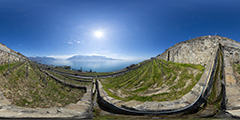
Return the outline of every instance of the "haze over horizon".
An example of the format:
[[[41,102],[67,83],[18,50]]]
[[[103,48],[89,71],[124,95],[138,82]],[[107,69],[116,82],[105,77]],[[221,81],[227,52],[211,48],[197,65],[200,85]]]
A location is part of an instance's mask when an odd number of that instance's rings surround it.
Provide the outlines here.
[[[120,59],[148,59],[156,56],[171,46],[179,42],[193,38],[206,35],[218,35],[230,38],[240,42],[240,1],[234,0],[223,1],[213,0],[206,1],[198,0],[171,0],[167,1],[153,0],[100,0],[36,0],[0,0],[0,43],[4,44],[8,47],[27,56],[49,56],[57,58],[64,58],[76,55],[97,55]]]

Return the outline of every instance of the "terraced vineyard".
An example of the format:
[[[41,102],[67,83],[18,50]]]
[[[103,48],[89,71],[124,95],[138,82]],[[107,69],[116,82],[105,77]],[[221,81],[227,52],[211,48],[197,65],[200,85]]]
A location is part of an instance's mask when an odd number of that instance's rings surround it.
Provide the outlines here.
[[[56,77],[56,78],[60,79],[69,84],[80,86],[88,86],[92,84],[92,80],[90,79],[77,78],[61,74],[54,72],[49,71],[49,73]]]
[[[174,63],[159,59],[154,59],[148,62],[147,62],[140,67],[125,74],[111,78],[107,78],[102,81],[104,89],[111,97],[125,101],[135,100],[140,101],[164,101],[175,100],[180,98],[191,90],[191,89],[199,80],[204,70],[204,67],[200,65],[186,64]]]
[[[8,64],[2,65],[0,67],[0,82],[1,82],[0,86],[1,90],[4,94],[5,97],[14,104],[19,106],[32,107],[39,107],[43,108],[48,107],[59,107],[64,106],[70,103],[75,103],[79,100],[80,100],[83,95],[86,92],[82,89],[72,88],[65,85],[61,84],[45,74],[36,66],[34,64],[30,64],[30,62],[26,62],[24,63],[13,63],[9,65],[11,70],[8,74],[6,74],[8,70]]]
[[[81,72],[72,70],[68,70],[63,68],[53,67],[55,68],[50,68],[56,71],[65,73],[77,75],[88,76],[97,76],[106,75],[110,75],[114,73],[112,72]],[[125,71],[124,69],[123,71]]]

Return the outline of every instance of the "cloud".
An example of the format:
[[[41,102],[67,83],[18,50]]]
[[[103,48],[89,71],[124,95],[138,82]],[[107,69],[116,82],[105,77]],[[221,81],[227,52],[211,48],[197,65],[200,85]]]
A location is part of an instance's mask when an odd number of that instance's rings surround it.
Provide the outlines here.
[[[65,60],[76,55],[77,55],[94,56],[92,55],[96,56],[104,56],[110,58],[123,60],[128,61],[142,61],[150,58],[146,57],[136,57],[124,55],[118,54],[110,54],[112,53],[108,54],[92,53],[88,53],[84,54],[80,54],[64,55],[51,55],[46,57],[52,57],[56,59],[60,59]]]
[[[56,59],[67,59],[75,55],[75,54],[71,55],[51,55],[46,57],[52,57]]]
[[[70,40],[66,42],[71,45],[76,44],[83,44],[84,42],[77,40]]]
[[[134,60],[138,60],[140,61],[145,60],[150,58],[146,57],[132,56],[129,55],[116,53],[113,53],[109,51],[95,51],[95,52],[80,54],[83,55],[91,56],[93,55],[100,56],[104,56],[110,58],[116,59],[127,60],[131,60],[129,61]]]
[[[73,44],[73,42],[71,41],[66,42],[69,44]]]

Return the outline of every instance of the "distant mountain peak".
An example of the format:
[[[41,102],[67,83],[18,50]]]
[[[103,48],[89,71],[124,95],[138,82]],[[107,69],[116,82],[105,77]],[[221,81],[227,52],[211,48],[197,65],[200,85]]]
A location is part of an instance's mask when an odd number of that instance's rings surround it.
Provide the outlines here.
[[[73,56],[67,59],[68,60],[115,60],[117,59],[109,58],[105,56],[91,55],[92,56],[84,55],[77,55]]]
[[[76,61],[79,60],[88,60],[86,61],[93,60],[91,61],[100,60],[116,60],[118,59],[109,58],[105,56],[93,55],[75,55],[71,57],[70,57],[67,59],[66,60]],[[43,56],[44,57],[35,56],[31,56],[27,58],[31,59],[29,60],[36,61],[42,61],[57,60],[53,57],[49,57]]]
[[[43,56],[45,57],[33,56],[28,57],[30,60],[35,61],[43,61],[56,60],[55,58],[51,57],[47,57]]]

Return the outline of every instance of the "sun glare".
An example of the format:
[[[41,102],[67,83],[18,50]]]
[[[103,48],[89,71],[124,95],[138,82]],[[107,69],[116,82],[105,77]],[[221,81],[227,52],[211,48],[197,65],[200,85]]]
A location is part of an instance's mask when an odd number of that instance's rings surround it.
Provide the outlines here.
[[[100,38],[104,36],[104,33],[101,31],[95,31],[94,34],[95,37]]]

